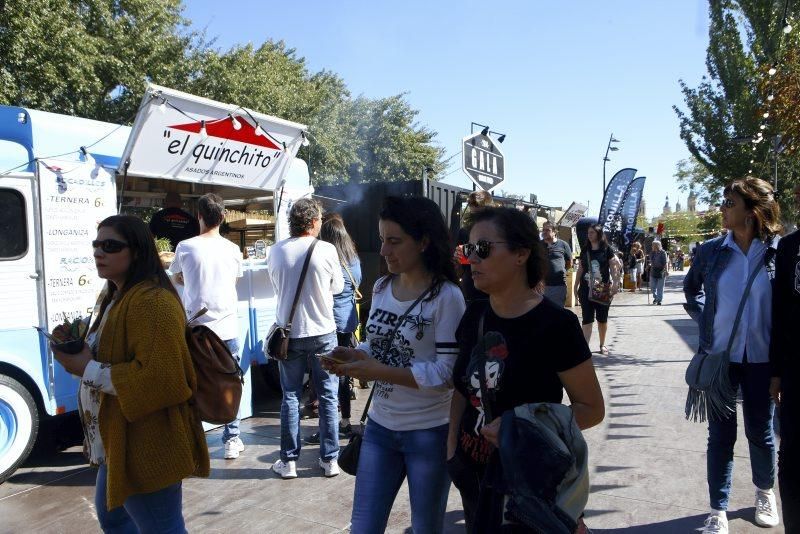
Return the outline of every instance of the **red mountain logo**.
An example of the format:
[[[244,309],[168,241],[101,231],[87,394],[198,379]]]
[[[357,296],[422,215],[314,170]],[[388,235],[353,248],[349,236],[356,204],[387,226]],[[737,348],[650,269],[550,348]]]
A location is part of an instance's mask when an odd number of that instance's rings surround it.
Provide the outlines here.
[[[241,128],[236,131],[232,120],[228,117],[224,118],[205,122],[206,131],[209,136],[226,139],[259,146],[265,147],[269,149],[281,150],[283,149],[265,135],[256,135],[255,131],[255,127],[242,117],[237,117],[237,121],[241,124]],[[167,126],[170,128],[199,134],[202,127],[202,122],[194,122],[190,123]]]

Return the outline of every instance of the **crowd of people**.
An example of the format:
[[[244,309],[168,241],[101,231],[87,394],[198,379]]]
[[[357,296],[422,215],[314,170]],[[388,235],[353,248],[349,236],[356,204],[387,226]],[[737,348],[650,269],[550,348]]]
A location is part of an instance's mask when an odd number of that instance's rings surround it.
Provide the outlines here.
[[[585,444],[579,434],[604,420],[605,404],[588,345],[596,320],[601,355],[606,355],[609,306],[627,268],[636,291],[647,264],[654,305],[661,305],[670,259],[658,240],[646,251],[636,242],[626,260],[618,256],[600,225],[591,226],[577,258],[549,222],[540,231],[529,213],[493,206],[488,192],[470,195],[469,211],[455,251],[439,207],[428,198],[386,197],[377,225],[386,274],[376,280],[360,340],[355,336],[362,275],[360,257],[340,215],[326,214],[314,199],[295,200],[289,214],[290,237],[272,246],[267,269],[278,299],[276,323],[289,329],[287,358],[278,361],[282,391],[280,457],[271,467],[280,479],[295,479],[302,446],[300,411],[305,374],[309,375],[319,403],[319,431],[304,442],[318,444],[318,464],[323,477],[339,476],[340,437],[354,435],[351,414],[352,379],[372,384],[365,428],[359,440],[350,532],[371,534],[385,530],[400,485],[408,481],[412,530],[418,533],[442,532],[451,481],[461,495],[467,532],[586,532],[582,514],[588,495]],[[218,233],[225,216],[223,199],[210,193],[198,202],[198,235],[179,239],[170,271],[162,269],[149,227],[137,217],[118,215],[102,221],[92,244],[98,275],[108,281],[83,351],[76,356],[54,351],[59,363],[80,379],[80,407],[87,457],[98,467],[95,502],[99,523],[105,532],[184,532],[181,485],[188,476],[209,476],[209,455],[201,423],[191,405],[196,378],[185,335],[186,319],[207,308],[198,321],[211,328],[239,360],[236,281],[243,274],[240,249]],[[699,323],[699,355],[723,353],[721,372],[733,402],[727,417],[709,417],[707,476],[711,511],[702,528],[705,533],[726,533],[736,428],[735,391],[740,388],[756,498],[756,523],[766,527],[780,524],[773,486],[780,483],[786,532],[800,532],[800,492],[798,368],[789,331],[800,310],[800,233],[781,238],[780,212],[769,183],[748,177],[730,183],[721,206],[725,235],[695,246],[684,284],[687,311]],[[246,450],[235,419],[223,427],[224,459],[233,460]],[[581,321],[565,307],[572,261],[578,266],[572,289],[581,306]],[[781,404],[781,449],[777,465],[772,412]],[[523,467],[538,458],[534,471]],[[570,499],[559,500],[569,488]]]

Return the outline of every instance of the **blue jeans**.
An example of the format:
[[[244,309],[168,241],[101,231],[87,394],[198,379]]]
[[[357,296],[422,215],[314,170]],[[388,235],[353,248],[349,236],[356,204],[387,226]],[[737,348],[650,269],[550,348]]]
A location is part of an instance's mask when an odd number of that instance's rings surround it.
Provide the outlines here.
[[[753,484],[759,489],[766,490],[773,488],[775,479],[775,467],[776,455],[773,432],[773,419],[774,405],[769,394],[771,372],[769,363],[746,363],[730,363],[729,374],[733,387],[742,389],[742,403],[746,436],[748,440]],[[720,421],[710,421],[707,456],[707,476],[711,509],[727,511],[732,477],[734,447],[737,436],[737,419],[734,413],[730,418]]]
[[[650,286],[653,293],[654,302],[662,302],[665,282],[665,277],[657,278],[651,276],[650,281]]]
[[[297,461],[302,445],[299,420],[299,401],[302,395],[303,381],[307,368],[311,368],[311,375],[319,400],[320,458],[326,461],[337,458],[339,450],[338,427],[338,397],[339,381],[337,376],[329,373],[323,369],[316,354],[330,351],[337,346],[336,332],[329,334],[289,340],[287,361],[279,361],[280,379],[282,389],[281,420],[281,449],[280,456],[282,461]]]
[[[371,534],[385,531],[388,519],[396,495],[407,475],[410,500],[412,529],[415,534],[441,533],[443,529],[450,482],[446,466],[446,446],[449,424],[427,429],[404,431],[392,431],[369,419],[365,432],[360,453],[354,494],[351,534]]]
[[[182,510],[182,483],[178,482],[163,489],[150,493],[133,495],[128,497],[122,506],[109,510],[106,505],[107,469],[106,465],[101,465],[98,471],[96,483],[95,504],[98,520],[103,531],[108,534],[136,534],[140,533],[179,534],[184,534],[186,530]]]
[[[222,436],[223,443],[226,443],[232,439],[240,437],[240,419],[237,417],[234,421],[228,424],[224,425]],[[235,338],[224,341],[239,365],[241,362],[241,357],[238,339]]]

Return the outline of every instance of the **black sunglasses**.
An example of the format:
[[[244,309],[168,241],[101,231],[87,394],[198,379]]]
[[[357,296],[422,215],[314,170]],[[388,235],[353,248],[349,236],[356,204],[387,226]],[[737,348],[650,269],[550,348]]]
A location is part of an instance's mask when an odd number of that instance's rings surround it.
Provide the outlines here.
[[[736,203],[733,199],[724,199],[723,201],[722,199],[720,206],[723,207],[727,208],[731,208],[735,207]]]
[[[494,242],[486,240],[479,240],[475,243],[465,243],[463,246],[463,252],[465,257],[468,258],[474,253],[481,259],[485,259],[489,257],[492,245],[497,244],[506,244],[506,242]]]
[[[120,252],[129,245],[125,242],[113,239],[106,239],[104,240],[94,240],[91,244],[94,249],[100,248],[104,253],[116,253]]]

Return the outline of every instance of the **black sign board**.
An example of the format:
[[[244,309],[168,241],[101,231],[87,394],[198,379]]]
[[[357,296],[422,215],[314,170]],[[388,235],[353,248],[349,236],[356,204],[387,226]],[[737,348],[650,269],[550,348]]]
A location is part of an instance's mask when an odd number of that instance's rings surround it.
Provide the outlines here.
[[[504,163],[504,156],[499,145],[487,135],[478,133],[464,138],[462,148],[463,152],[462,169],[477,186],[486,191],[490,191],[503,182],[505,174]]]

